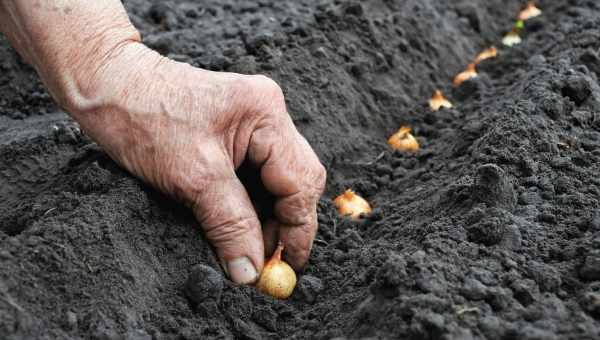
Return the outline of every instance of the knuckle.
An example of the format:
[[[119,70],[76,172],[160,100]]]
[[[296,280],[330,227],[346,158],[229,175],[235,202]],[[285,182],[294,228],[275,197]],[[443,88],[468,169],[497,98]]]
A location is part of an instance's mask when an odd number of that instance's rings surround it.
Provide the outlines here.
[[[242,102],[236,102],[244,108],[245,114],[253,115],[259,117],[271,117],[274,119],[280,119],[279,115],[287,112],[286,108],[284,95],[280,86],[272,79],[263,75],[244,75],[234,79],[230,85],[233,92],[232,98],[236,98]]]
[[[281,200],[277,205],[276,213],[279,220],[287,225],[294,226],[303,226],[309,224],[310,220],[312,201],[311,194],[307,195],[307,192],[299,192],[299,193]]]
[[[270,78],[264,75],[255,75],[253,79],[256,83],[256,87],[260,93],[271,101],[278,104],[284,103],[284,95],[282,89],[277,82]]]
[[[271,78],[265,75],[254,75],[253,78],[260,86],[273,91],[281,91],[281,89],[277,83]]]
[[[239,220],[226,220],[219,223],[209,224],[203,223],[205,234],[207,238],[216,244],[224,243],[241,239],[253,229],[254,218],[250,217],[247,217]]]
[[[251,93],[251,89],[253,88],[253,84],[251,80],[251,76],[247,76],[239,75],[241,76],[236,76],[231,79],[226,83],[225,88],[229,90],[231,97],[236,98],[247,98]]]

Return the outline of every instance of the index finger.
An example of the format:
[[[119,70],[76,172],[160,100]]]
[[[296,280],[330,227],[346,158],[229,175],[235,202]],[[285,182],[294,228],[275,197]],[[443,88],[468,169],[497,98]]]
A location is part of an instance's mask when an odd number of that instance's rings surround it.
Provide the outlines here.
[[[286,122],[280,128],[268,127],[260,128],[253,133],[249,150],[249,155],[253,162],[261,167],[261,178],[266,189],[276,196],[276,201],[274,209],[279,238],[285,245],[284,258],[294,269],[299,270],[304,266],[308,259],[314,238],[318,227],[316,210],[318,201],[324,189],[326,178],[326,173],[325,169],[308,143],[297,131],[288,116]]]

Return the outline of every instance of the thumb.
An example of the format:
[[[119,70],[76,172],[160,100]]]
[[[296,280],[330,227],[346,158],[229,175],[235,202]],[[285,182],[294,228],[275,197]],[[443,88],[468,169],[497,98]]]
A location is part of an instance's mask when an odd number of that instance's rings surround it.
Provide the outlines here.
[[[248,194],[234,172],[225,178],[209,180],[193,202],[193,210],[197,219],[201,224],[206,237],[215,249],[224,269],[233,281],[240,284],[250,284],[255,282],[263,268],[264,260],[264,249],[261,226]]]

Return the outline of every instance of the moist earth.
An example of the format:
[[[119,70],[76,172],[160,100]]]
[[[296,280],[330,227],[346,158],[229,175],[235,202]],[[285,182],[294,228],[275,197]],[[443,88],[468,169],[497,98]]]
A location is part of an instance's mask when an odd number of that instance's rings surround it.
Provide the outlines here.
[[[328,168],[328,185],[318,209],[320,227],[309,262],[290,300],[279,301],[226,279],[190,211],[123,171],[55,104],[35,74],[2,39],[0,46],[0,339],[15,339],[596,339],[600,338],[600,96],[600,2],[588,0],[538,1],[543,14],[526,22],[522,44],[507,49],[499,44],[525,1],[508,0],[302,1],[123,1],[146,44],[171,58],[212,70],[267,74],[284,88],[290,115]],[[370,201],[375,209],[370,217],[355,222],[338,216],[331,199],[349,187]],[[385,140],[402,125],[411,126],[422,147],[415,155],[391,151]],[[450,82],[480,51],[492,45],[499,47],[499,56],[478,65],[479,76],[454,89]],[[456,105],[431,113],[426,102],[437,87]]]

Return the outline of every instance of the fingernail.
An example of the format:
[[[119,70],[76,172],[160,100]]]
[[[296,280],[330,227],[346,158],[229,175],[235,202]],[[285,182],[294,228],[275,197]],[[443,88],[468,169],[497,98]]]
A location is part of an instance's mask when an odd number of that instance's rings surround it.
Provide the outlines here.
[[[258,273],[250,259],[247,257],[241,257],[229,261],[227,264],[227,270],[230,276],[231,280],[239,284],[250,284],[255,282],[258,278]]]

